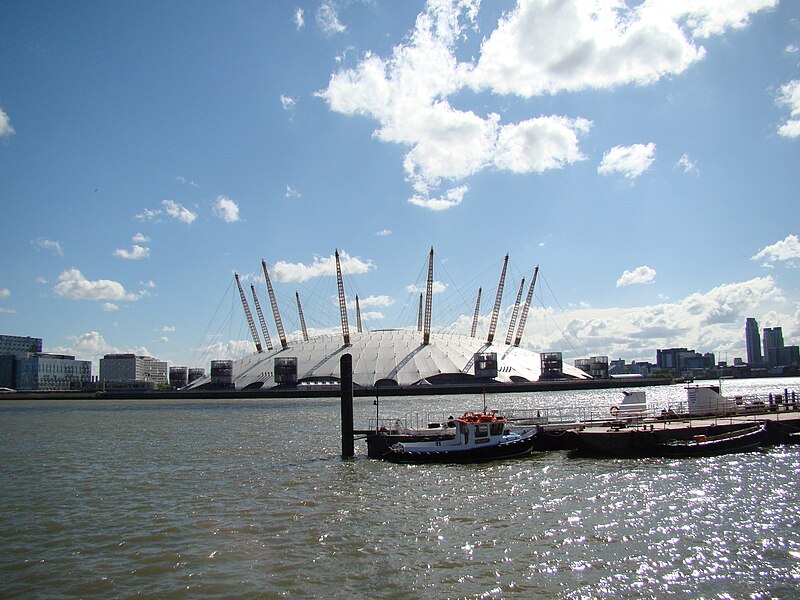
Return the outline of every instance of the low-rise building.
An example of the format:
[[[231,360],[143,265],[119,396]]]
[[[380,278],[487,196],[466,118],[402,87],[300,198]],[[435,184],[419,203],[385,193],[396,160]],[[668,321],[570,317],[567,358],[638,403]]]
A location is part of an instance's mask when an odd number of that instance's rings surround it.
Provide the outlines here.
[[[74,356],[44,353],[28,353],[24,355],[17,355],[14,361],[14,389],[21,391],[48,391],[79,390],[90,385],[92,381],[92,365],[91,361],[76,360]]]
[[[100,361],[100,384],[115,383],[148,382],[156,385],[166,385],[168,381],[167,363],[148,356],[140,356],[130,353],[124,354],[106,354]]]

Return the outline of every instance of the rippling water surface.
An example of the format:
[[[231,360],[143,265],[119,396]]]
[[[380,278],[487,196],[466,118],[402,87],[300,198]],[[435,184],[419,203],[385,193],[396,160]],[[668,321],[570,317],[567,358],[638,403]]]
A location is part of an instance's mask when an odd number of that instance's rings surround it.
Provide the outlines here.
[[[779,446],[751,453],[710,458],[610,460],[573,458],[564,452],[539,453],[523,459],[481,465],[405,466],[366,459],[366,446],[358,444],[356,460],[340,459],[338,399],[291,401],[57,401],[0,403],[0,598],[97,597],[222,598],[329,597],[455,598],[459,597],[624,598],[800,598],[800,446]],[[600,412],[619,400],[615,391],[491,396],[492,408],[596,406]],[[388,398],[380,401],[383,415],[481,408],[479,397],[457,396],[441,398]],[[725,393],[797,390],[800,379],[726,383]],[[646,390],[652,403],[684,398],[685,391],[677,386]],[[357,426],[375,414],[372,399],[356,399]]]

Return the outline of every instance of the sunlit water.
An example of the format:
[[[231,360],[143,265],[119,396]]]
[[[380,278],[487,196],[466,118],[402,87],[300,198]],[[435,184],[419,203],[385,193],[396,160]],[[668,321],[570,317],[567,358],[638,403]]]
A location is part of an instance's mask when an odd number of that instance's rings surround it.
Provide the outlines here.
[[[96,597],[210,598],[337,597],[447,598],[467,597],[572,598],[800,598],[800,446],[779,446],[752,453],[697,459],[580,460],[562,452],[539,453],[522,459],[479,465],[403,466],[368,459],[361,441],[354,461],[340,459],[339,400],[146,401],[57,401],[0,403],[0,598]],[[492,395],[491,408],[596,406],[600,412],[619,400],[619,391]],[[481,407],[480,397],[461,396],[441,398],[382,398],[381,413],[452,412]],[[800,389],[799,379],[726,382],[724,393],[763,393]],[[647,389],[648,400],[654,403],[684,399],[682,387]],[[376,413],[372,399],[356,399],[357,426]]]

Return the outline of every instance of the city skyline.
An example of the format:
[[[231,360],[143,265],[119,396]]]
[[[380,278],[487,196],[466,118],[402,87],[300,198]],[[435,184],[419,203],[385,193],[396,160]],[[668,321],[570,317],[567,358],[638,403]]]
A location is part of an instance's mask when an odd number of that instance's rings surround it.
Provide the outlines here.
[[[191,367],[255,351],[232,282],[236,270],[269,311],[259,261],[267,261],[288,335],[300,335],[294,296],[299,292],[313,334],[340,331],[332,262],[335,248],[342,254],[349,303],[358,293],[366,328],[413,327],[427,251],[437,250],[433,327],[468,334],[477,287],[483,287],[481,330],[486,331],[504,254],[511,257],[498,330],[504,333],[520,281],[541,266],[537,295],[522,345],[535,351],[562,351],[566,361],[596,355],[652,362],[657,348],[692,347],[724,359],[745,358],[744,321],[754,315],[762,328],[781,326],[787,345],[800,337],[800,208],[800,7],[795,3],[762,0],[694,5],[649,1],[630,6],[520,2],[301,2],[283,5],[200,2],[187,6],[82,4],[80,9],[54,2],[10,2],[0,26],[0,189],[5,225],[0,247],[0,333],[43,338],[46,350],[96,362],[106,353],[132,352]]]

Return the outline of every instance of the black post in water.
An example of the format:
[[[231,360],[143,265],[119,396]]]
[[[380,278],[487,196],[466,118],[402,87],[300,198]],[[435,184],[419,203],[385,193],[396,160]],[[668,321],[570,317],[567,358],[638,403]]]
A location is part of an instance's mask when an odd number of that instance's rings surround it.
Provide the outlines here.
[[[352,458],[354,454],[353,393],[352,360],[351,354],[343,354],[340,360],[341,400],[341,426],[342,458]]]

